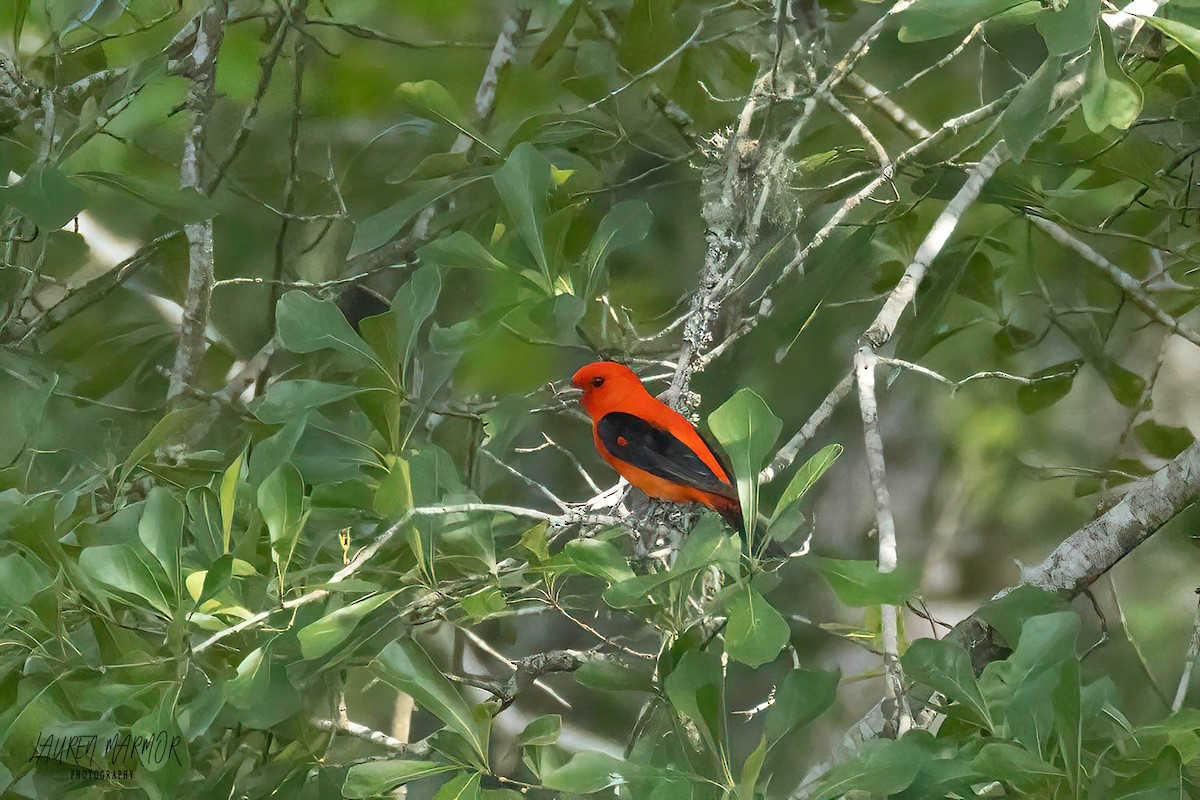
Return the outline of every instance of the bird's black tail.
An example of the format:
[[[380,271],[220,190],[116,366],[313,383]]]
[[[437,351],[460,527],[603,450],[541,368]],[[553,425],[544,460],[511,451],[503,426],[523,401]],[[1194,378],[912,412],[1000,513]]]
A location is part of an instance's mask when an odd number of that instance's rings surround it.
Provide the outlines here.
[[[735,499],[730,499],[715,506],[715,509],[729,526],[735,530],[744,537],[746,533],[744,525],[743,516],[739,501]]]

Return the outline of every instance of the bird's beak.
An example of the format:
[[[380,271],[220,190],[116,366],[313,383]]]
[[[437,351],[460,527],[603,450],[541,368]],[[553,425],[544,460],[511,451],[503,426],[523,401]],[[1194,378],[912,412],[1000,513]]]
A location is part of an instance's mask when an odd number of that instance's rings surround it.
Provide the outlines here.
[[[581,389],[571,386],[559,391],[557,394],[558,397],[566,399],[576,399],[581,397],[583,393]]]

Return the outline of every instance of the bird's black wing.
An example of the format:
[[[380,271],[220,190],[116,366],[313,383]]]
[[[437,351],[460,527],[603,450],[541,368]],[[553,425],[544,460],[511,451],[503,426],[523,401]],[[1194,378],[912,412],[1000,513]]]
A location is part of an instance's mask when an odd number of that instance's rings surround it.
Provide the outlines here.
[[[597,436],[610,454],[652,475],[720,496],[735,500],[738,496],[734,488],[720,479],[706,463],[689,447],[667,430],[658,427],[632,414],[621,412],[612,412],[603,416],[596,424]]]

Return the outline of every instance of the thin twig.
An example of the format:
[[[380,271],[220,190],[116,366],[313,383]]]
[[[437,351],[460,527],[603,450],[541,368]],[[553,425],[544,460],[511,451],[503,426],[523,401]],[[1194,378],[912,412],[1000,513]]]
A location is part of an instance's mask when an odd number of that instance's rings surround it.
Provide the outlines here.
[[[1171,708],[1172,712],[1180,712],[1186,698],[1191,681],[1191,675],[1196,661],[1200,654],[1200,602],[1198,604],[1191,637],[1182,674]]]
[[[1073,250],[1085,260],[1100,270],[1144,312],[1153,319],[1191,343],[1200,346],[1200,331],[1185,325],[1169,314],[1153,300],[1139,282],[1089,245],[1071,234],[1056,223],[1040,217],[1030,216],[1031,222],[1061,245]]]
[[[180,169],[182,188],[203,191],[205,184],[203,163],[210,117],[215,97],[217,57],[223,40],[228,12],[228,0],[214,0],[195,18],[194,39],[190,52],[176,69],[191,80],[185,106],[189,114]],[[214,272],[213,220],[209,219],[186,224],[183,229],[189,245],[189,270],[180,338],[170,376],[167,401],[175,403],[181,400],[197,375],[206,349],[205,332],[208,323]]]

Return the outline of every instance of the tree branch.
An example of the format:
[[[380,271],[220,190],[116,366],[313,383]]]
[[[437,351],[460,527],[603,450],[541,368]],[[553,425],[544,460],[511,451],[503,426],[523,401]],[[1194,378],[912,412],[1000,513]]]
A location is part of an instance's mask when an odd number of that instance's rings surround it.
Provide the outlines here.
[[[203,162],[209,120],[214,100],[217,58],[223,39],[228,12],[228,0],[213,0],[185,30],[193,36],[190,52],[184,59],[172,63],[175,71],[190,78],[191,82],[185,107],[189,114],[181,166],[181,188],[204,192]],[[186,224],[184,230],[189,246],[189,271],[180,339],[170,377],[167,400],[173,404],[182,400],[198,373],[206,349],[205,332],[208,322],[214,276],[213,219]]]
[[[864,345],[857,351],[855,359],[855,372],[864,431],[864,447],[870,481],[875,500],[876,533],[878,544],[878,568],[880,573],[891,573],[896,569],[898,560],[895,525],[886,482],[886,470],[875,389],[875,374],[878,358],[870,347]],[[903,676],[899,660],[899,639],[898,608],[893,605],[882,605],[881,610],[881,625],[885,679],[884,698],[885,736],[896,738],[911,728],[911,718],[904,695]]]

